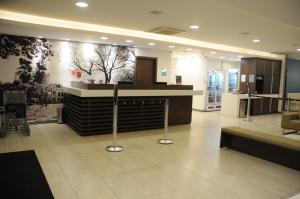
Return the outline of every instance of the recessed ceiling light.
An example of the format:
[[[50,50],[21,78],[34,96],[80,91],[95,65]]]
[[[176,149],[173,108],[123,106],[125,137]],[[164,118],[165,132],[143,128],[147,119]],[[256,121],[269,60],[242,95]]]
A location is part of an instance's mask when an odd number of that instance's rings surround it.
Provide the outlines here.
[[[148,45],[153,46],[156,44],[154,43],[148,43]]]
[[[100,37],[101,40],[108,40],[108,37]]]
[[[189,49],[185,49],[188,51],[192,51],[192,48],[187,48]]]
[[[299,49],[295,49],[298,51],[300,51],[300,48],[297,48]]]
[[[75,6],[86,8],[84,7],[88,7],[88,4],[86,2],[80,1],[75,3],[77,5]]]
[[[259,43],[261,41],[258,39],[253,39],[252,41],[255,43]]]
[[[149,14],[158,15],[163,14],[163,12],[158,10],[153,10],[149,12]]]
[[[217,54],[215,53],[217,52],[214,51],[210,52],[210,54]]]
[[[243,58],[245,56],[239,55],[238,56],[239,58]]]
[[[221,56],[220,59],[225,59],[225,57],[223,56]]]
[[[193,29],[199,29],[199,26],[197,25],[191,25],[190,28]]]
[[[175,48],[175,46],[171,46],[173,45],[169,46],[169,48]]]
[[[245,35],[249,35],[251,33],[247,32],[241,32],[238,34]]]
[[[131,43],[134,41],[132,40],[127,40],[124,42]]]

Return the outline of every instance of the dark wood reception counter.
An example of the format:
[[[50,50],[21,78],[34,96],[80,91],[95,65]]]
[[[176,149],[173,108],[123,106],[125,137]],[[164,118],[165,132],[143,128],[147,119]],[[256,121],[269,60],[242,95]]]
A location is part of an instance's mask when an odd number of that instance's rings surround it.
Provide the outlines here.
[[[147,86],[127,85],[119,85],[118,132],[132,131],[163,128],[164,124],[164,104],[166,99],[169,99],[169,125],[191,124],[193,95],[202,95],[202,91],[198,91],[192,90],[194,86],[170,85],[151,85]],[[89,135],[111,133],[112,131],[113,105],[113,85],[95,84],[89,84],[78,82],[72,82],[71,87],[65,87],[64,104],[64,122],[81,135]]]

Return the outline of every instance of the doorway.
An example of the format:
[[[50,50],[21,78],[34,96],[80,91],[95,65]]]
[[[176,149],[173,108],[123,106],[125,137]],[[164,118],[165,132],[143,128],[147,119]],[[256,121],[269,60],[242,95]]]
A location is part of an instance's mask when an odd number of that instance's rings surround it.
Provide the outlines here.
[[[135,79],[135,84],[138,85],[152,85],[156,82],[157,70],[157,58],[149,57],[136,57]]]

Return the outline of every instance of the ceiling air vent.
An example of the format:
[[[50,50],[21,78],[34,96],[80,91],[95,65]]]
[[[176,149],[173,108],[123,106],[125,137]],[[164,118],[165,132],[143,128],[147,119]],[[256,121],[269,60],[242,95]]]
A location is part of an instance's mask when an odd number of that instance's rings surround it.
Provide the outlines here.
[[[186,32],[185,30],[177,28],[164,26],[159,26],[161,27],[150,28],[152,29],[147,30],[147,32],[150,32],[158,34],[169,35],[173,35]]]

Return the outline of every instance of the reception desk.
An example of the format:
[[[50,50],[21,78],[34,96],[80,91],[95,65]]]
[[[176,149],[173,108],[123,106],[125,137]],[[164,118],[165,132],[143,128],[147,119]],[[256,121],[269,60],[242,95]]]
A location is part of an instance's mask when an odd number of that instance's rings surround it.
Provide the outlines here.
[[[126,85],[119,85],[118,122],[118,132],[136,131],[140,130],[164,128],[164,108],[165,100],[169,98],[169,125],[187,124],[191,123],[192,113],[192,105],[193,95],[202,95],[202,91],[195,91],[192,86],[178,85],[154,85],[148,86]],[[77,82],[72,82],[71,87],[64,87],[64,122],[82,136],[89,135],[111,133],[112,131],[113,105],[113,85],[95,84],[88,84]]]

